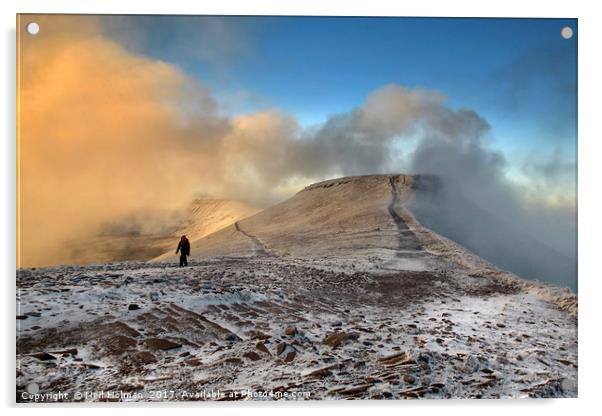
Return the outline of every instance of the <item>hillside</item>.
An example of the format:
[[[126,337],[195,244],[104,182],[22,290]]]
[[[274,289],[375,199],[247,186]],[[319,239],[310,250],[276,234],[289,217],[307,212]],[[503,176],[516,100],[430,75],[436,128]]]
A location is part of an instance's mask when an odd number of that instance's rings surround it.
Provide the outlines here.
[[[569,290],[542,283],[527,281],[494,266],[459,245],[422,226],[406,207],[418,191],[438,187],[437,178],[396,175],[376,175],[336,179],[311,185],[288,200],[192,242],[191,266],[179,269],[170,252],[161,260],[19,270],[17,282],[17,401],[28,401],[25,391],[33,382],[46,392],[58,388],[71,395],[64,401],[103,401],[97,396],[74,397],[75,391],[117,391],[122,401],[248,400],[571,397],[577,397],[577,296]],[[174,391],[174,396],[153,398],[152,391]]]
[[[124,218],[117,218],[114,222],[104,225],[98,234],[84,241],[73,241],[68,244],[65,251],[68,259],[79,264],[137,260],[150,260],[166,252],[173,253],[181,235],[186,235],[192,240],[201,238],[246,217],[256,214],[261,210],[244,202],[233,200],[209,198],[199,198],[194,200],[183,210],[171,213],[158,213],[134,215]]]
[[[192,241],[192,260],[221,256],[252,256],[257,255],[278,257],[317,258],[340,260],[359,258],[368,259],[387,268],[403,270],[426,270],[435,259],[422,249],[415,236],[396,213],[396,208],[411,197],[414,177],[405,175],[375,175],[359,177],[349,177],[321,182],[307,187],[289,199],[248,218],[236,222],[230,226],[203,238]],[[175,259],[174,254],[167,253],[159,259]]]

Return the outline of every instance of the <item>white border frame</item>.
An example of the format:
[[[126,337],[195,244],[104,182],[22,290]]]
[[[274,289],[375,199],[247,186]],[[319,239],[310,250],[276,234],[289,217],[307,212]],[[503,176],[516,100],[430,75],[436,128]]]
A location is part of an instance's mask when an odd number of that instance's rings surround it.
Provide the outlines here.
[[[467,414],[492,415],[526,411],[553,414],[579,413],[595,406],[600,384],[600,330],[598,302],[601,292],[598,253],[602,208],[600,202],[600,153],[602,137],[599,133],[599,101],[602,96],[599,79],[602,69],[600,63],[601,16],[594,1],[563,1],[529,2],[522,0],[508,0],[501,2],[462,0],[447,1],[423,0],[419,2],[321,0],[314,2],[306,0],[224,0],[218,1],[162,0],[107,0],[100,2],[80,0],[22,0],[18,2],[5,0],[0,4],[3,29],[1,77],[5,96],[0,101],[3,126],[7,127],[2,145],[1,182],[3,199],[0,229],[4,230],[0,250],[5,301],[3,309],[5,336],[1,344],[3,355],[0,390],[4,407],[12,407],[9,412],[15,411],[14,359],[15,355],[14,329],[15,215],[15,134],[15,13],[193,14],[280,15],[440,16],[445,17],[550,17],[579,19],[579,170],[579,370],[579,399],[475,401],[448,400],[421,402],[346,402],[276,403],[268,407],[259,403],[218,406],[207,404],[190,407],[179,403],[177,411],[199,414],[224,410],[252,415],[270,413],[304,414],[321,410],[330,414],[338,410],[366,412],[367,407],[377,406],[379,412]],[[85,414],[142,411],[153,414],[164,414],[170,405],[145,405],[85,408]],[[21,407],[20,412],[39,411],[52,414],[83,413],[82,408],[50,406],[42,409]]]

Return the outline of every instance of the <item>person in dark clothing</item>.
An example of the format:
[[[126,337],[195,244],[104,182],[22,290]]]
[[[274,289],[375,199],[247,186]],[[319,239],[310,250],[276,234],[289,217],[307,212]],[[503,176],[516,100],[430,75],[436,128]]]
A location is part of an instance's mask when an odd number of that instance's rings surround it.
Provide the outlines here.
[[[188,265],[187,260],[187,256],[191,255],[190,254],[190,243],[186,236],[184,234],[181,238],[177,247],[176,253],[177,255],[179,251],[180,253],[180,267]]]

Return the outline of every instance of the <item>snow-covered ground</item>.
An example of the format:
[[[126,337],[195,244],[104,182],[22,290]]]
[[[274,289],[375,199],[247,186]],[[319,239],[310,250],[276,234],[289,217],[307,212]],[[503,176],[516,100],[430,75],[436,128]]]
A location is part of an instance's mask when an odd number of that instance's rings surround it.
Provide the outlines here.
[[[193,244],[193,257],[188,268],[177,268],[173,259],[153,262],[132,262],[19,270],[17,278],[17,401],[28,402],[40,398],[30,393],[63,393],[57,400],[82,401],[254,400],[351,399],[577,397],[577,297],[568,290],[523,280],[490,265],[459,246],[421,226],[404,207],[410,184],[404,177],[388,176],[322,183],[305,190],[289,203],[270,209]],[[307,213],[282,233],[278,222],[291,222],[294,211]],[[312,223],[321,239],[310,238]],[[352,213],[344,202],[355,201]],[[298,236],[308,237],[305,247]],[[340,206],[335,215],[324,215]],[[330,195],[325,201],[319,193]]]

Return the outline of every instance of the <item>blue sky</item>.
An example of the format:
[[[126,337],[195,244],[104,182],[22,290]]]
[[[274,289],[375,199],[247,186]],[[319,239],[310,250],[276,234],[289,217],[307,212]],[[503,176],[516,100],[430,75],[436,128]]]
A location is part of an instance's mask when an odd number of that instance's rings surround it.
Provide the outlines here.
[[[384,84],[396,83],[404,86],[436,90],[447,96],[452,107],[473,109],[490,122],[492,146],[502,151],[513,164],[515,173],[526,156],[560,154],[569,160],[576,158],[577,21],[573,19],[503,19],[272,17],[155,17],[135,17],[138,36],[132,36],[132,30],[111,32],[121,43],[142,53],[177,65],[211,89],[212,93],[231,114],[240,114],[275,108],[294,115],[302,125],[308,126],[323,122],[330,116],[362,105],[367,95]],[[576,35],[567,41],[560,36],[560,29],[569,25]]]

